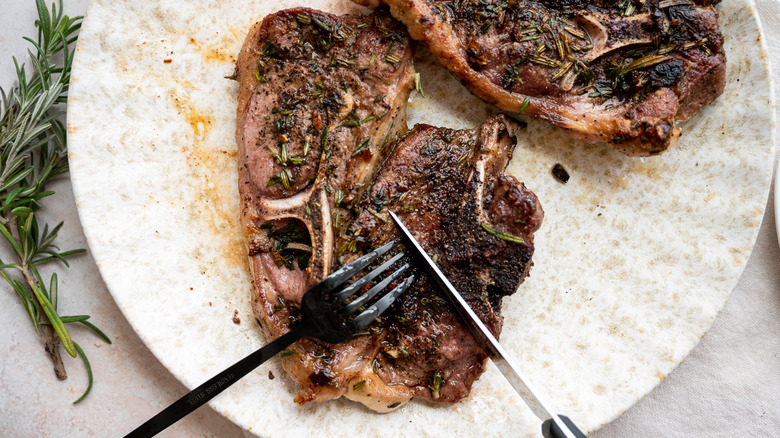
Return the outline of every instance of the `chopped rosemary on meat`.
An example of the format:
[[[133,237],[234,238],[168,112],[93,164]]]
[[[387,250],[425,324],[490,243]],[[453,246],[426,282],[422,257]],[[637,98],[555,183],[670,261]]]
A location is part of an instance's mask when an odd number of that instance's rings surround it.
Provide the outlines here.
[[[693,6],[694,2],[690,0],[664,0],[659,2],[658,6],[660,9],[664,9],[675,6]]]
[[[370,208],[369,208],[366,210],[376,218],[382,222],[386,224],[390,222],[389,221],[377,212]]]
[[[353,390],[357,391],[359,389],[365,385],[366,381],[367,380],[362,380],[357,383],[353,385]]]
[[[333,59],[335,59],[336,63],[342,66],[347,67],[351,67],[357,64],[354,61],[348,60],[341,58],[337,57]]]
[[[667,56],[661,55],[648,55],[641,58],[631,62],[619,70],[618,75],[623,75],[635,70],[644,68],[668,61],[671,59]]]
[[[379,79],[384,83],[387,85],[390,85],[391,83],[387,78],[379,74],[372,75]]]
[[[275,256],[277,265],[285,267],[292,270],[296,261],[299,269],[307,269],[313,249],[309,244],[304,243],[304,239],[308,238],[308,232],[304,226],[295,221],[277,229],[269,229],[267,236],[273,243],[271,248]]]
[[[341,189],[337,189],[334,195],[334,204],[337,208],[342,203],[346,195],[345,195]]]
[[[398,63],[402,60],[395,55],[393,54],[389,54],[384,57],[385,61],[386,61],[396,67]]]
[[[522,39],[518,40],[518,42],[522,42],[539,40],[542,37],[538,35],[534,35],[532,36],[523,37]]]
[[[288,243],[285,249],[288,249],[302,251],[306,252],[311,253],[313,252],[313,248],[311,246],[304,244],[295,242],[292,242]]]
[[[277,48],[272,42],[268,41],[266,41],[264,45],[261,53],[263,56],[270,57],[278,53],[278,49]]]
[[[421,81],[421,77],[419,72],[414,75],[414,86],[416,91],[421,97],[425,98],[425,95],[422,88]]]
[[[632,0],[627,0],[626,2],[627,4],[623,13],[624,14],[622,15],[627,17],[632,15],[635,13],[636,9],[635,5],[630,1]]]
[[[281,295],[277,295],[278,304],[274,307],[273,312],[274,313],[276,313],[282,310],[286,307],[285,301]]]
[[[288,358],[297,355],[297,351],[293,349],[288,349],[279,353],[279,356],[282,358]]]
[[[333,29],[331,24],[320,18],[315,15],[311,15],[311,21],[318,27],[328,33],[331,33]]]
[[[328,139],[329,132],[329,128],[326,126],[323,131],[322,135],[321,136],[321,146],[322,150],[327,150],[329,147],[329,137]]]
[[[440,396],[440,391],[442,386],[446,381],[443,379],[440,371],[436,371],[433,376],[429,385],[429,389],[431,390],[432,398],[437,400]]]
[[[370,138],[367,137],[362,141],[361,142],[356,149],[352,152],[351,156],[354,157],[360,154],[368,148],[369,144]]]
[[[521,113],[521,114],[527,109],[530,104],[530,97],[526,96],[520,109],[519,113]]]
[[[487,232],[492,235],[500,239],[511,242],[521,244],[525,244],[525,240],[520,237],[510,234],[499,231],[484,223],[481,223],[481,227]]]
[[[569,61],[565,63],[557,70],[556,70],[551,78],[552,81],[556,81],[562,77],[566,73],[570,70],[575,63],[573,61]]]
[[[587,38],[586,34],[583,30],[575,28],[571,26],[564,26],[564,30],[566,31],[577,38],[585,40]]]
[[[676,50],[681,51],[699,49],[708,56],[713,55],[706,39],[695,33],[692,27],[683,25],[691,14],[673,6],[696,5],[690,0],[662,0],[658,5],[674,25],[668,34],[658,35],[651,41],[633,44],[617,56],[586,56],[595,48],[591,36],[580,20],[574,21],[571,9],[565,6],[556,10],[550,8],[542,12],[521,2],[481,0],[477,2],[457,6],[456,24],[468,27],[466,33],[470,39],[465,48],[468,61],[476,71],[487,66],[484,43],[472,36],[488,32],[498,32],[498,40],[524,44],[506,64],[497,67],[503,71],[498,78],[503,88],[511,92],[521,83],[523,72],[519,65],[526,62],[549,68],[549,77],[552,82],[560,82],[560,87],[575,94],[603,100],[612,98],[642,100],[654,88],[670,85],[649,78],[654,66],[672,61],[668,54]],[[622,0],[611,7],[619,14],[599,20],[613,20],[627,27],[640,26],[638,14],[645,4],[634,0]],[[618,69],[610,71],[609,62],[619,64]],[[450,19],[444,7],[437,7],[438,11]],[[495,24],[499,29],[490,31]]]
[[[285,168],[286,169],[282,169],[281,173],[279,175],[279,180],[284,188],[287,190],[290,188],[291,184],[294,180],[294,179],[289,169]]]
[[[530,62],[549,67],[558,67],[561,63],[545,56],[533,56],[528,58]]]
[[[514,66],[515,67],[505,67],[504,84],[503,82],[504,89],[511,91],[514,87],[514,85],[524,83],[520,77],[520,73],[518,67]]]

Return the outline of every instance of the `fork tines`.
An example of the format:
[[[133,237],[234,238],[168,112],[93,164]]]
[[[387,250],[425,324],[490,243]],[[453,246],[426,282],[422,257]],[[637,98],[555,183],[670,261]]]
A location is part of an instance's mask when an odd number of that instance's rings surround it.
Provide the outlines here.
[[[362,311],[348,323],[354,331],[360,331],[366,327],[392,305],[396,298],[400,296],[415,280],[415,275],[409,275],[406,279],[401,278],[410,269],[410,263],[405,263],[380,280],[380,276],[386,272],[406,255],[401,251],[346,287],[335,295],[335,299],[342,301],[358,293],[362,289],[374,281],[378,280],[370,289],[350,302],[342,309],[341,314],[346,316],[358,311]],[[400,240],[394,240],[363,256],[333,273],[329,278],[335,277],[339,280],[345,281],[391,250]],[[378,299],[374,299],[393,284],[397,285]]]

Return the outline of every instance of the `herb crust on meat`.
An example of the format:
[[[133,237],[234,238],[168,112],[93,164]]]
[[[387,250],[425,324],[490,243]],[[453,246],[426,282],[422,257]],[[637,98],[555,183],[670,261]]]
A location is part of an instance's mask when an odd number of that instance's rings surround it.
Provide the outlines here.
[[[389,5],[392,14],[406,25],[413,38],[422,41],[448,70],[476,95],[507,112],[538,117],[564,129],[572,136],[588,142],[605,142],[628,155],[643,156],[659,154],[675,142],[680,134],[679,122],[687,120],[722,93],[725,83],[725,57],[718,25],[718,11],[709,0],[586,1],[574,0],[355,0],[367,6]]]

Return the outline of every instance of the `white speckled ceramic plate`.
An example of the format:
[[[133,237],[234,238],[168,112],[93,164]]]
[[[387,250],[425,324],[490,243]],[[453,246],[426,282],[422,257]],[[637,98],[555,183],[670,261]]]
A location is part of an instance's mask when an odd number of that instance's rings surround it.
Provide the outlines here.
[[[505,322],[502,342],[532,379],[547,390],[554,405],[591,431],[616,417],[654,387],[687,355],[712,323],[738,279],[752,249],[765,208],[772,172],[774,112],[765,50],[753,4],[748,0],[730,0],[719,5],[728,61],[726,93],[686,124],[680,143],[658,158],[628,158],[601,145],[583,145],[544,123],[529,119],[508,171],[536,192],[546,211],[546,220],[536,239],[535,268],[518,293],[504,301]],[[145,343],[167,368],[189,388],[198,384],[264,343],[250,311],[247,263],[240,233],[234,136],[236,83],[227,79],[246,31],[256,20],[275,9],[295,6],[300,0],[259,1],[229,0],[94,1],[90,6],[78,45],[68,112],[71,172],[78,207],[91,250],[114,298]],[[263,436],[433,436],[536,436],[539,423],[491,365],[465,401],[451,406],[413,402],[393,414],[379,415],[343,400],[299,407],[292,402],[295,389],[274,359],[212,401],[214,408],[245,428]],[[473,127],[494,110],[473,98],[422,50],[417,60],[428,98],[415,97],[410,104],[410,123],[425,122],[453,127]],[[359,10],[345,0],[316,0],[308,5],[336,12]],[[558,183],[549,172],[560,161],[572,176],[567,186]]]
[[[778,241],[780,241],[780,219],[778,219],[780,216],[780,183],[778,183],[778,175],[780,174],[780,170],[776,170],[775,176],[774,193],[774,203],[775,221],[778,238]]]

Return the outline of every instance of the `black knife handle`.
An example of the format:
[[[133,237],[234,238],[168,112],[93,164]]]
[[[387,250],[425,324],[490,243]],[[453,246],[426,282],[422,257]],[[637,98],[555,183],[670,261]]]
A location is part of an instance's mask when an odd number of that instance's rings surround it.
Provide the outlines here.
[[[542,433],[545,438],[566,438],[563,432],[559,429],[558,425],[554,423],[552,419],[549,419],[542,423]],[[586,438],[586,435],[578,429],[574,423],[567,417],[563,415],[558,415],[558,416],[574,435],[577,438]]]

